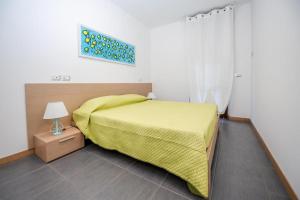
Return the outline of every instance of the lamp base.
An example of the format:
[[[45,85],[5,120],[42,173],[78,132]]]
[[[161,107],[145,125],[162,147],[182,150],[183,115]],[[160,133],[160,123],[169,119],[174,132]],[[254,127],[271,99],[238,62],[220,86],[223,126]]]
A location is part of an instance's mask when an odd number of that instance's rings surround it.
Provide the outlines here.
[[[56,135],[61,135],[63,132],[63,127],[61,123],[60,122],[59,118],[55,119],[52,120],[53,124],[52,122],[52,127],[51,131],[53,135],[58,136]]]

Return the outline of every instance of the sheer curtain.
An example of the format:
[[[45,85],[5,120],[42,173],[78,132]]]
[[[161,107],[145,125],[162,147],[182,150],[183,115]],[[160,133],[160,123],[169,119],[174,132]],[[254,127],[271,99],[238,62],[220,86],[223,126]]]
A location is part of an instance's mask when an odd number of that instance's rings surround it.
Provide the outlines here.
[[[187,63],[189,71],[190,91],[190,102],[210,102],[218,104],[218,113],[223,114],[228,106],[231,94],[233,80],[234,60],[234,27],[233,19],[234,11],[233,7],[229,6],[222,9],[214,10],[207,14],[200,14],[194,17],[188,17],[186,20],[186,37],[185,39],[186,43]]]

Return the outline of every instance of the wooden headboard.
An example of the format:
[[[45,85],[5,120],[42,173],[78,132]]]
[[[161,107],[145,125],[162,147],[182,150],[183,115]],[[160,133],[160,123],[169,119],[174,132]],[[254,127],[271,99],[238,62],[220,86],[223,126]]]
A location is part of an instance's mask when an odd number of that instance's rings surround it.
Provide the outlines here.
[[[76,109],[79,108],[82,103],[89,99],[97,97],[110,95],[129,94],[138,94],[146,96],[150,92],[152,91],[152,83],[71,83],[67,84],[25,84],[26,106],[27,128],[28,144],[28,148],[31,149],[34,147],[33,140],[33,136],[38,133],[50,130],[51,124],[51,120],[44,120],[43,117],[46,106],[48,102],[55,101],[63,101],[65,105],[69,112],[69,116],[61,119],[64,126],[69,126],[71,123],[72,112]]]

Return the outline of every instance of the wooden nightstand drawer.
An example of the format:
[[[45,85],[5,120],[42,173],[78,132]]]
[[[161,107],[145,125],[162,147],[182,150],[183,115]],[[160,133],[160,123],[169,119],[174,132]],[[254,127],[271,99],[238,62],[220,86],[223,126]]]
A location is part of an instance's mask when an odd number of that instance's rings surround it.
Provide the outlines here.
[[[35,143],[35,151],[36,155],[46,162],[48,162],[55,159],[65,155],[71,152],[79,149],[83,147],[84,145],[84,138],[80,131],[76,128],[68,128],[70,129],[66,129],[62,135],[54,136],[50,133],[43,133],[35,135],[34,141]]]

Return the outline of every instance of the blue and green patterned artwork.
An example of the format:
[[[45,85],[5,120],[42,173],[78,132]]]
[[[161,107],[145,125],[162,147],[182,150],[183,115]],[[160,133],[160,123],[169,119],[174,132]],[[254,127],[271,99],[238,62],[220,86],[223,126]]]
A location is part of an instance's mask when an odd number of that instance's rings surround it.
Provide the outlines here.
[[[83,26],[80,26],[80,56],[93,58],[105,60],[124,64],[135,65],[135,48],[133,45],[126,43],[102,33],[97,32]]]

